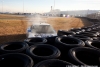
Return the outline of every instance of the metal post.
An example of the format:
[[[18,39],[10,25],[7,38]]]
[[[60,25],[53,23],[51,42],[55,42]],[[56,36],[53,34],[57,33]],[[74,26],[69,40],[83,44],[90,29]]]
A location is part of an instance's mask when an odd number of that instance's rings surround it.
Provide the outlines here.
[[[23,15],[24,13],[24,0],[23,1]]]
[[[54,3],[53,14],[55,17],[54,13],[55,15],[55,0],[54,1]]]
[[[3,12],[3,0],[2,1],[2,14]]]

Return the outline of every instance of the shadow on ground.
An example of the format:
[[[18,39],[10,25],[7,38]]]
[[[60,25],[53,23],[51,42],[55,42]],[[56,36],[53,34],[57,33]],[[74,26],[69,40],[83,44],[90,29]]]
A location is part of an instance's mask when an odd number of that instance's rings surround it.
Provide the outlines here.
[[[94,24],[99,24],[100,22],[98,19],[92,19],[85,17],[77,17],[81,19],[81,22],[82,20],[85,27],[87,26],[90,26]]]
[[[25,38],[26,40],[26,34],[17,34],[15,35],[6,35],[0,36],[0,44],[6,43],[7,42],[20,41],[24,41]]]

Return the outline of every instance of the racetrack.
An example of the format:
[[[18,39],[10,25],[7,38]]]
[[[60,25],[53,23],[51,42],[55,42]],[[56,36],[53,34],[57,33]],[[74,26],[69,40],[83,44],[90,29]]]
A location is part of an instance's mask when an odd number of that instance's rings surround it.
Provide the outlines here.
[[[51,18],[53,19],[49,18],[48,20],[49,22],[48,23],[52,25],[55,29],[56,31],[60,29],[64,30],[68,30],[72,28],[77,28],[81,27],[88,26],[92,25],[92,23],[85,19],[77,18]]]

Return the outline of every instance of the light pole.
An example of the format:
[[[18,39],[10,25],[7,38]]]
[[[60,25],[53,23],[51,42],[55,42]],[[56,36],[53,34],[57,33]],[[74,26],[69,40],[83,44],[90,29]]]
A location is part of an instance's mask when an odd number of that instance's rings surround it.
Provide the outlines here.
[[[53,11],[53,17],[55,13],[55,0],[54,0],[54,4]]]
[[[23,1],[23,15],[24,13],[24,0]]]
[[[2,1],[2,14],[3,12],[3,0]]]

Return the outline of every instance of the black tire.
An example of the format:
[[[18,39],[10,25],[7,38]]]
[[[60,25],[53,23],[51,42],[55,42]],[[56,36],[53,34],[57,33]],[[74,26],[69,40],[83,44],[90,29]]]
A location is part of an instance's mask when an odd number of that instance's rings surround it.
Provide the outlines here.
[[[77,35],[75,35],[73,36],[85,42],[87,40],[93,40],[93,39],[87,36]]]
[[[23,42],[10,42],[0,45],[0,52],[3,53],[14,53],[25,52],[26,48],[28,48],[29,47],[27,43]]]
[[[89,40],[85,41],[87,47],[89,47],[100,50],[100,40]]]
[[[93,29],[86,27],[80,29],[84,29],[86,31],[91,31]]]
[[[94,37],[91,39],[96,40],[100,40],[100,37]]]
[[[84,36],[84,34],[88,34],[96,36],[99,34],[97,33],[95,33],[91,31],[92,32],[83,32],[79,34],[83,34]]]
[[[61,52],[61,54],[60,59],[63,60],[70,62],[70,60],[68,56],[68,51],[72,48],[77,47],[81,47],[85,46],[85,43],[81,40],[78,39],[74,37],[57,37],[55,41],[56,42],[55,45]]]
[[[98,37],[94,37],[91,39],[95,40],[99,40],[100,38]]]
[[[2,52],[0,52],[0,55],[2,55]]]
[[[100,31],[100,29],[94,29],[96,30],[91,30],[94,31]]]
[[[92,39],[90,37],[86,36],[79,35],[74,35],[73,37],[81,38]]]
[[[30,38],[23,40],[30,45],[29,46],[36,44],[43,44],[47,42],[48,41],[44,38]]]
[[[35,60],[35,64],[36,63],[40,61],[48,59],[52,59],[59,58],[61,53],[62,52],[58,51],[60,50],[55,47],[51,45],[43,44],[36,44],[38,45],[34,45],[27,49],[26,53],[30,56]]]
[[[75,35],[76,33],[71,31],[59,30],[58,30],[57,34],[58,36],[67,35]]]
[[[78,30],[82,32],[85,32],[85,29],[80,28],[76,28],[76,30]]]
[[[71,57],[72,62],[70,62],[76,65],[97,65],[95,66],[100,65],[100,59],[99,61],[100,55],[100,51],[92,48],[84,47],[78,47],[70,49],[69,54],[70,59]]]
[[[32,58],[24,54],[18,53],[10,53],[6,54],[0,55],[0,67],[33,67],[34,63],[32,59],[30,59]]]
[[[61,45],[59,46],[70,47],[78,47],[86,45],[84,43],[84,42],[74,37],[57,37],[55,41],[57,42],[55,43],[60,44],[57,46]]]
[[[79,32],[80,33],[82,31],[75,29],[77,30],[69,30],[75,32]]]
[[[85,30],[83,29],[80,30],[83,32],[85,32]]]
[[[85,28],[81,28],[82,32],[85,32],[86,31]]]
[[[99,35],[100,33],[96,31],[87,31],[83,33],[90,33],[94,34]]]
[[[85,30],[80,28],[75,28],[77,29],[72,29],[68,31],[72,31],[76,33],[77,34],[82,33],[80,32],[85,32]]]
[[[88,29],[88,27],[81,27],[81,29]]]
[[[48,59],[50,60],[45,60],[40,62],[33,67],[64,67],[70,66],[74,65],[70,63],[62,60],[54,59]]]
[[[95,30],[97,28],[95,27],[91,27],[92,30]]]
[[[81,40],[85,42],[85,41],[90,40],[94,40],[92,38],[88,39],[89,38],[78,38]]]
[[[48,37],[46,38],[47,40],[46,44],[54,45],[55,44],[55,40],[57,36],[51,36],[53,37]]]
[[[81,33],[76,35],[80,35],[89,37],[93,38],[91,37],[97,37],[97,35],[96,34],[88,33]]]

